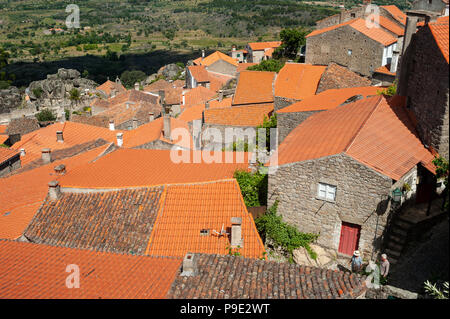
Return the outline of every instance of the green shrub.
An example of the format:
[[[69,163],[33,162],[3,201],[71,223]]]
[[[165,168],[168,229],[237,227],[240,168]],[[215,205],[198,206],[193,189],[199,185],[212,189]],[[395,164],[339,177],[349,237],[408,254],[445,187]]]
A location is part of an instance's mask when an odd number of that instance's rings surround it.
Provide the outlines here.
[[[277,215],[278,200],[277,200],[271,208],[263,215],[254,220],[259,233],[263,239],[270,238],[277,246],[281,247],[292,256],[292,251],[300,247],[304,247],[308,252],[312,259],[316,259],[317,255],[311,248],[309,244],[318,238],[319,234],[306,233],[302,233],[295,227],[284,222],[281,215]]]
[[[34,96],[38,99],[42,96],[43,91],[42,88],[39,87],[32,90]]]
[[[259,64],[248,67],[247,70],[258,71],[267,71],[276,72],[278,73],[283,67],[285,63],[279,60],[274,59],[271,59],[260,62]]]
[[[251,207],[261,206],[265,204],[267,200],[267,185],[268,179],[267,174],[262,174],[258,171],[254,173],[249,172],[242,170],[238,170],[234,172],[234,177],[237,181],[240,187],[243,198],[246,206]]]
[[[37,120],[40,121],[52,121],[56,120],[56,117],[51,110],[47,109],[43,109],[38,113],[36,115]]]

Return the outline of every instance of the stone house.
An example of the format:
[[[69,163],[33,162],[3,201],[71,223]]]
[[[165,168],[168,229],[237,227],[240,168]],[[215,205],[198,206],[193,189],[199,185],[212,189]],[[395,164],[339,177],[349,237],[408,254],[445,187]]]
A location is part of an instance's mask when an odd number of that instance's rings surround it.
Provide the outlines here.
[[[233,59],[235,59],[240,63],[245,63],[247,62],[247,58],[248,52],[246,49],[236,50],[236,46],[233,46],[230,55]]]
[[[406,188],[405,184],[410,185],[410,191],[404,196],[413,198],[415,193],[420,191],[417,180],[433,174],[434,168],[431,163],[433,156],[413,133],[413,128],[404,106],[395,99],[388,101],[385,97],[377,96],[367,98],[330,110],[314,114],[293,130],[282,143],[271,161],[277,170],[269,176],[268,206],[279,200],[278,211],[286,221],[298,227],[301,232],[319,233],[318,244],[334,249],[345,255],[351,255],[354,250],[359,249],[365,258],[380,249],[384,233],[391,211],[391,197],[393,190]]]
[[[449,14],[449,0],[415,0],[412,4],[412,9],[415,10],[420,10],[425,11],[434,12],[438,13],[443,16],[448,16]]]
[[[208,70],[216,73],[234,76],[236,75],[236,71],[238,64],[239,64],[237,60],[219,51],[215,51],[215,52],[206,57],[205,56],[204,49],[202,52],[202,57],[198,58],[193,61],[193,65],[204,66]]]
[[[22,136],[37,130],[40,129],[39,121],[35,118],[22,117],[20,118],[12,119],[9,124],[5,132],[9,136],[8,139],[9,145],[12,145],[17,142],[21,140]]]
[[[419,29],[413,36],[402,57],[398,88],[398,94],[407,98],[407,106],[415,120],[416,128],[420,138],[424,144],[431,147],[445,158],[449,159],[449,80],[449,16],[427,24]]]
[[[343,66],[339,65],[335,63],[330,63],[326,68],[321,77],[316,91],[315,93],[318,94],[324,91],[332,89],[337,89],[357,87],[365,87],[371,85],[371,80],[365,77],[363,77]]]
[[[110,81],[109,79],[101,85],[96,88],[96,92],[97,91],[101,94],[103,98],[109,98],[114,97],[118,94],[126,91],[126,89],[122,84],[119,78],[117,77],[115,81],[115,82]]]
[[[306,63],[313,64],[327,65],[332,62],[345,66],[351,70],[364,76],[370,76],[373,71],[380,67],[391,63],[398,49],[397,44],[399,38],[382,26],[383,19],[379,19],[381,28],[372,27],[368,27],[366,21],[360,18],[357,18],[340,24],[321,29],[315,30],[306,36]]]
[[[277,48],[281,45],[281,41],[273,41],[269,42],[251,42],[246,45],[246,50],[248,51],[247,58],[247,62],[252,63],[259,63],[264,60],[267,60],[271,58],[274,51]]]
[[[119,104],[128,103],[137,103],[144,102],[156,105],[160,103],[160,99],[158,95],[154,94],[150,94],[139,90],[131,89],[117,94],[111,97],[106,100],[102,99],[97,99],[93,101],[90,105],[91,109],[91,115],[95,115],[108,109]]]
[[[377,95],[377,92],[382,88],[378,87],[350,87],[352,88],[330,89],[322,92],[276,111],[277,117],[278,138],[279,144],[283,141],[289,133],[310,116],[318,112],[332,109],[342,105],[347,104],[366,97]]]
[[[1,147],[0,148],[0,177],[9,173],[21,167],[20,154],[20,153],[15,150],[11,150],[7,148]]]
[[[227,75],[213,72],[208,70],[203,66],[188,66],[186,69],[186,88],[191,89],[202,86],[216,92],[218,91],[225,85],[235,77]]]

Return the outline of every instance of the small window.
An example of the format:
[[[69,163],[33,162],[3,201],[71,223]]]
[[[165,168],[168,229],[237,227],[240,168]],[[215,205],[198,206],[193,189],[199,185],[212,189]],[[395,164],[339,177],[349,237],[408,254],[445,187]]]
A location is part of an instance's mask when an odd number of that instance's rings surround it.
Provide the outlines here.
[[[240,53],[239,54],[238,52],[237,57],[240,57]]]
[[[347,52],[350,57],[352,54],[352,50],[350,49],[348,49],[348,52]]]
[[[200,234],[201,236],[205,236],[209,235],[209,229],[202,229],[200,230]]]
[[[318,197],[323,199],[331,201],[335,201],[336,195],[336,186],[331,185],[327,184],[319,183],[318,192]]]
[[[356,14],[355,16],[355,13],[351,13],[351,17],[354,18],[355,18]]]

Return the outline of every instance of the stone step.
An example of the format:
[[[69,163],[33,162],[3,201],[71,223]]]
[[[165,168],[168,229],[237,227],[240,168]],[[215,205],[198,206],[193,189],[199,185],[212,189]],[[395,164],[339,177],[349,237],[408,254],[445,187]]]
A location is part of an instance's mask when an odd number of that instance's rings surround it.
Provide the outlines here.
[[[395,257],[389,256],[388,255],[388,259],[391,265],[394,264],[396,264],[398,261]]]
[[[399,227],[392,227],[391,229],[391,233],[395,235],[395,236],[404,237],[406,238],[408,234],[406,230],[398,228]]]
[[[390,241],[388,241],[387,246],[388,249],[392,249],[393,250],[401,253],[403,249],[403,245],[400,245],[394,242]]]
[[[393,226],[396,227],[400,228],[407,231],[408,230],[414,226],[415,225],[407,221],[405,221],[401,219],[397,219],[393,222]]]
[[[395,250],[390,249],[386,249],[385,252],[388,256],[388,260],[389,258],[389,256],[393,256],[395,258],[399,258],[401,254],[402,253]]]
[[[406,236],[398,235],[391,233],[388,236],[388,241],[391,242],[391,241],[395,243],[400,245],[404,245],[405,244],[407,240]]]

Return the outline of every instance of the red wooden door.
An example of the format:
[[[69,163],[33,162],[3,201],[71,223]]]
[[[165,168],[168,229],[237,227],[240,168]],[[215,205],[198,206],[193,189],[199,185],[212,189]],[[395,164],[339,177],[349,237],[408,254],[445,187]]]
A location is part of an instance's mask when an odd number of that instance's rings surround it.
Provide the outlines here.
[[[342,221],[340,240],[338,252],[348,255],[353,255],[353,252],[358,249],[360,232],[360,227],[359,225],[343,222]]]

